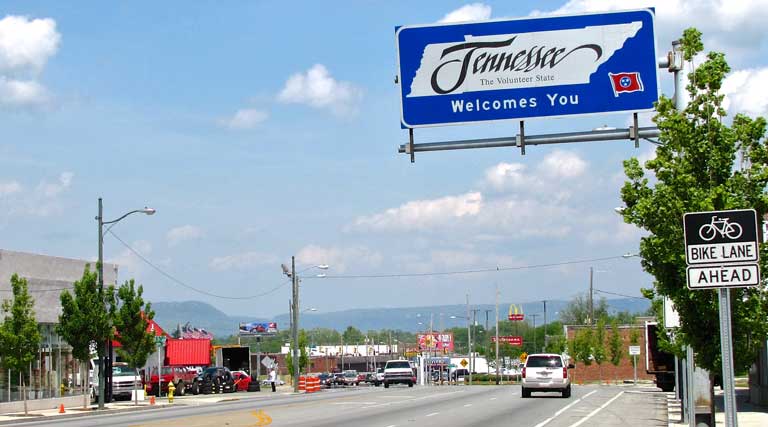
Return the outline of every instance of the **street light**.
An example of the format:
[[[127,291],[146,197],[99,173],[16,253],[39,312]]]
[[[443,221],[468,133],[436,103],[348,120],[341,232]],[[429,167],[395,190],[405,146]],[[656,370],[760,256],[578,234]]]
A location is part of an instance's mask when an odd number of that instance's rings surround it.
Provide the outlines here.
[[[326,270],[330,267],[326,264],[323,264],[310,266],[296,273],[295,262],[295,256],[292,256],[290,271],[285,264],[281,264],[282,271],[287,276],[292,279],[292,295],[291,318],[292,340],[293,366],[294,370],[293,375],[294,392],[298,393],[300,355],[298,334],[299,310],[299,278],[298,274],[313,268],[317,268],[322,270]]]
[[[152,215],[156,213],[155,209],[146,207],[128,212],[114,220],[108,221],[104,221],[103,214],[103,207],[102,198],[98,198],[98,216],[95,218],[98,223],[98,260],[97,264],[98,278],[98,289],[100,301],[103,301],[103,289],[104,285],[103,274],[103,245],[104,225],[111,223],[110,228],[123,219],[128,216],[135,213],[143,213],[147,215]],[[112,394],[112,342],[109,338],[104,344],[103,354],[99,358],[99,388],[98,409],[104,409],[105,395],[108,393],[110,401]]]

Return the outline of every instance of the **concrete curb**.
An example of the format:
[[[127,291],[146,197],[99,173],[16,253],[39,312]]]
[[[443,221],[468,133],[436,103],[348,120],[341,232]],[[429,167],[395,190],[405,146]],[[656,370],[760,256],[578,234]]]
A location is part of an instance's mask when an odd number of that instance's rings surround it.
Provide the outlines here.
[[[92,410],[85,411],[70,408],[69,411],[74,411],[63,414],[48,415],[31,413],[28,415],[0,415],[4,417],[16,417],[13,419],[1,420],[0,425],[5,425],[40,421],[46,419],[52,420],[76,418],[99,415],[104,415],[118,413],[146,410],[156,410],[170,405],[142,405],[133,407],[108,408],[104,410],[99,410],[89,406]],[[183,404],[178,404],[181,406],[187,406]]]

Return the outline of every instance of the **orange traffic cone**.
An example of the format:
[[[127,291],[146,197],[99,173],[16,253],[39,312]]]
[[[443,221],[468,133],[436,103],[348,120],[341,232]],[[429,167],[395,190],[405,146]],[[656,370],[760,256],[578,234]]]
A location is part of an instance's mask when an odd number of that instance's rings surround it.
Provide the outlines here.
[[[150,398],[150,405],[155,405],[155,398],[156,397],[152,396]]]
[[[62,414],[65,413],[64,405],[62,404],[61,403],[59,409],[58,413]]]

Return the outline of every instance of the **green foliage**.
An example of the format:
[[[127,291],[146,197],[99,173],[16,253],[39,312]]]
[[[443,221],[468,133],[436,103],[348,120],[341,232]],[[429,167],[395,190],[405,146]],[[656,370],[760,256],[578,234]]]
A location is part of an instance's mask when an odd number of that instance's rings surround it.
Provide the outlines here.
[[[60,295],[62,310],[56,330],[58,334],[72,346],[72,353],[75,358],[82,361],[90,360],[90,345],[95,344],[100,356],[104,352],[101,344],[112,338],[112,318],[115,302],[113,286],[105,287],[101,298],[98,291],[97,272],[91,272],[87,264],[81,280],[74,282],[73,288],[74,296],[68,290],[64,290]]]
[[[720,371],[720,354],[718,305],[715,290],[688,290],[686,283],[686,268],[683,238],[682,215],[687,212],[749,208],[756,209],[759,218],[768,211],[768,200],[765,190],[768,179],[768,150],[765,143],[766,122],[764,118],[753,119],[738,114],[729,127],[722,122],[726,112],[722,107],[723,96],[719,92],[724,77],[730,69],[722,53],[709,53],[705,62],[697,67],[689,76],[688,90],[692,99],[684,111],[677,111],[671,99],[662,97],[657,104],[655,121],[661,132],[655,158],[642,165],[635,157],[623,163],[627,179],[621,191],[626,208],[622,212],[625,222],[637,225],[649,233],[640,242],[643,269],[655,277],[653,297],[670,296],[680,314],[681,326],[676,336],[680,344],[691,344],[696,354],[696,363],[713,372]],[[764,321],[768,311],[768,296],[758,287],[731,290],[734,367],[738,372],[749,366],[768,335],[768,323]],[[703,50],[700,33],[694,29],[687,29],[682,38],[685,57],[690,59]],[[733,165],[739,149],[748,161],[747,169],[740,170]],[[768,248],[761,243],[760,267],[765,270]],[[653,185],[646,175],[647,169],[655,179]]]
[[[309,355],[307,351],[308,342],[307,333],[303,330],[299,330],[299,347],[300,351],[299,362],[299,370],[301,373],[305,373],[309,366]],[[292,378],[294,371],[294,366],[293,351],[289,351],[289,352],[286,356],[286,366],[289,373]]]
[[[343,336],[343,340],[345,344],[356,344],[363,343],[365,338],[360,330],[352,326],[348,326],[346,330],[344,331]]]
[[[566,352],[567,341],[564,335],[558,335],[554,336],[550,336],[547,344],[545,350],[547,353],[551,353],[562,354]]]
[[[619,366],[624,356],[623,344],[623,340],[619,328],[619,324],[618,320],[614,320],[611,324],[611,335],[609,339],[608,346],[610,362],[615,366]]]
[[[116,292],[121,303],[115,314],[114,324],[119,336],[121,347],[117,349],[118,354],[130,367],[139,368],[145,365],[148,357],[155,349],[155,335],[148,331],[148,321],[155,317],[150,303],[145,303],[142,297],[143,289],[141,285],[136,288],[133,279],[122,284]]]
[[[581,361],[586,367],[592,364],[592,358],[594,342],[594,334],[592,328],[584,328],[576,331],[574,339],[572,343],[573,349],[573,357],[577,360]]]
[[[596,328],[594,332],[593,351],[593,358],[596,364],[601,365],[605,361],[607,356],[606,351],[606,341],[606,322],[604,318],[602,318],[597,322]]]
[[[590,313],[588,296],[584,294],[577,294],[560,312],[560,319],[562,323],[570,325],[581,325],[588,324]],[[608,316],[608,304],[605,298],[603,297],[596,301],[593,300],[594,308],[593,306],[594,317],[597,319]]]
[[[3,301],[2,310],[4,317],[3,321],[0,325],[0,356],[3,367],[19,372],[26,372],[37,354],[42,339],[38,327],[33,309],[34,301],[29,294],[27,280],[15,274],[11,277],[12,299]]]

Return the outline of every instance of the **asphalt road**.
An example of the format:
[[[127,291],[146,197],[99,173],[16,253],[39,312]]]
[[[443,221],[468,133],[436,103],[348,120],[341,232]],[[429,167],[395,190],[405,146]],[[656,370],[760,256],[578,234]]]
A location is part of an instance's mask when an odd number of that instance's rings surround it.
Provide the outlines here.
[[[325,391],[314,395],[276,395],[261,393],[259,397],[199,406],[185,406],[56,420],[46,420],[46,424],[63,427],[112,426],[276,426],[354,426],[395,427],[419,425],[452,426],[527,426],[531,427],[626,426],[667,426],[666,395],[654,389],[604,386],[574,386],[572,398],[564,399],[554,393],[535,393],[532,398],[521,399],[519,386],[452,386],[448,387],[392,387],[388,389],[369,387]],[[30,422],[23,425],[42,425],[35,422]]]

